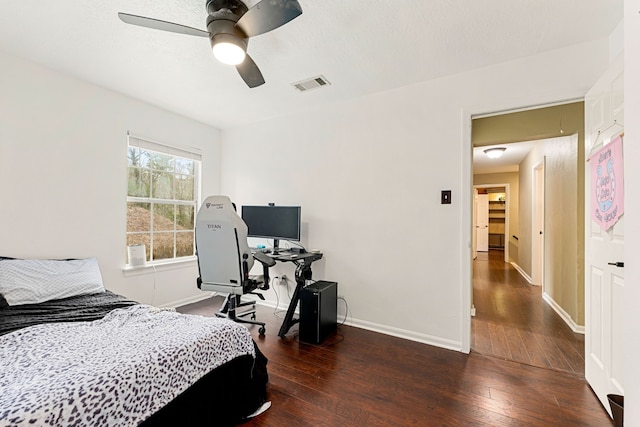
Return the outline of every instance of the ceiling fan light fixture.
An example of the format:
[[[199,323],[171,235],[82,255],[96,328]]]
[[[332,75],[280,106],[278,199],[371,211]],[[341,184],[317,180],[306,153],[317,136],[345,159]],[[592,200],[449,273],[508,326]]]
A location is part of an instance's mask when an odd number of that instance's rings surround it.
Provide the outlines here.
[[[496,159],[502,156],[506,149],[505,147],[495,147],[493,148],[485,149],[484,152],[488,157],[492,159]]]
[[[246,44],[242,39],[230,34],[216,34],[212,40],[212,51],[217,60],[225,64],[232,65],[236,65],[240,64],[244,61],[246,54]]]
[[[255,4],[249,9],[242,0],[206,0],[207,17],[206,22],[206,31],[172,22],[119,12],[119,19],[127,24],[176,33],[208,38],[214,55],[221,63],[234,65],[239,75],[249,88],[255,88],[265,83],[264,77],[256,63],[247,53],[248,39],[279,28],[288,23],[302,14],[302,9],[297,0],[254,0]]]

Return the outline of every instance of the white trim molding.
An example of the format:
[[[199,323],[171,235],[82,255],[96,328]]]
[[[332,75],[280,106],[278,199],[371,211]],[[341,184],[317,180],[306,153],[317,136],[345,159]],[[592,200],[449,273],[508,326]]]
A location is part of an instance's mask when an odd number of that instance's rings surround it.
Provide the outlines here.
[[[353,320],[345,322],[346,325],[363,329],[417,342],[442,348],[461,352],[465,353],[461,342],[446,339],[403,329],[385,325],[370,322],[356,319],[351,319]]]
[[[533,281],[531,277],[517,264],[515,262],[511,262],[511,264],[530,285],[533,285]]]
[[[543,299],[563,320],[572,330],[574,332],[580,334],[585,334],[585,326],[578,325],[564,309],[558,304],[553,300],[553,298],[546,293],[543,293]]]
[[[394,327],[351,318],[346,320],[341,324],[384,334],[421,343],[435,346],[465,353],[461,342],[457,341],[442,339],[442,338]],[[276,309],[272,301],[266,301],[256,300],[256,304]],[[299,315],[299,310],[296,309],[295,314]]]
[[[163,304],[158,306],[160,308],[175,308],[207,299],[215,295],[215,292],[208,292],[204,291],[201,295],[195,295],[195,296],[182,299]]]
[[[197,257],[195,256],[182,257],[173,259],[166,261],[157,261],[149,262],[144,265],[138,266],[132,266],[126,265],[121,269],[125,277],[147,274],[154,274],[160,271],[166,271],[185,268],[197,267]]]

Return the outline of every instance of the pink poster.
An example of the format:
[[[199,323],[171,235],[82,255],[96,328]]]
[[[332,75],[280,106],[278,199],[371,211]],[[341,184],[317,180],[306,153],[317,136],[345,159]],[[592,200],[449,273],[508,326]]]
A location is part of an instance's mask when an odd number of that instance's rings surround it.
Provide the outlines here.
[[[591,218],[600,225],[601,229],[605,231],[614,225],[624,212],[623,162],[622,137],[618,136],[613,140],[591,156],[590,160],[591,168]]]

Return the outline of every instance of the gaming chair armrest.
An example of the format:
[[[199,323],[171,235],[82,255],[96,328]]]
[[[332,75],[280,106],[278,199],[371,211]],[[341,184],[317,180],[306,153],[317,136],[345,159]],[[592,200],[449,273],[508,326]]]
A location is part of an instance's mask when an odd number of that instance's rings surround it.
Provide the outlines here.
[[[264,266],[268,267],[272,267],[276,264],[275,260],[264,253],[262,252],[257,252],[253,254],[254,259],[260,262]]]
[[[255,260],[259,261],[263,267],[263,272],[264,282],[261,288],[263,290],[269,289],[269,284],[270,280],[269,273],[269,268],[274,266],[276,263],[276,261],[262,252],[256,252],[253,256]]]

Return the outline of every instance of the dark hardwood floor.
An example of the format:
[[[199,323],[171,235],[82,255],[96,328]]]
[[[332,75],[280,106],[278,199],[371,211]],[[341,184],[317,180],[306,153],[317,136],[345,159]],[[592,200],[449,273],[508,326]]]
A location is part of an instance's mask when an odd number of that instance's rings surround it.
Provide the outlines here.
[[[572,373],[549,370],[474,353],[468,355],[348,326],[340,326],[336,335],[328,338],[320,345],[304,344],[297,339],[297,324],[283,340],[276,336],[282,321],[270,307],[258,306],[258,318],[267,322],[266,337],[259,337],[257,327],[249,326],[252,335],[269,361],[268,399],[273,403],[269,410],[244,424],[248,427],[259,426],[563,426],[612,426],[608,416],[582,377]],[[213,316],[222,300],[218,297],[179,308],[181,312]]]
[[[487,252],[479,252],[477,259],[473,263],[473,298],[476,309],[476,315],[472,320],[472,351],[527,364],[556,370],[571,372],[584,377],[584,335],[574,333],[553,309],[543,300],[541,287],[531,285],[508,263],[504,263],[504,251],[491,250]]]

